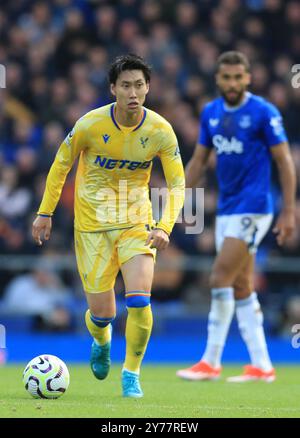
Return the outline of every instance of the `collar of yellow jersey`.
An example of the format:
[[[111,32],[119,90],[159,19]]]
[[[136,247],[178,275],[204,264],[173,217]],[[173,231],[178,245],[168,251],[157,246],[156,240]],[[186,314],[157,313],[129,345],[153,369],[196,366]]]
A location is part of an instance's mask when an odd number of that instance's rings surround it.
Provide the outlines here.
[[[111,106],[110,111],[111,117],[113,122],[118,129],[122,131],[129,132],[133,132],[137,130],[141,127],[145,120],[147,113],[146,109],[144,107],[143,110],[143,114],[142,118],[139,123],[135,126],[131,127],[128,127],[118,124],[116,120],[114,114],[114,110],[115,104],[114,102]]]

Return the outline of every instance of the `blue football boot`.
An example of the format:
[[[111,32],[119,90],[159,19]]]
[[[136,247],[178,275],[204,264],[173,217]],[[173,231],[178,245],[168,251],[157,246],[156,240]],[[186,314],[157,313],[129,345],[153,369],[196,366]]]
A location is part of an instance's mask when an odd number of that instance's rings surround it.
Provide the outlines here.
[[[109,372],[111,363],[110,354],[111,345],[111,341],[102,346],[98,345],[94,340],[92,346],[90,363],[92,371],[94,375],[97,379],[102,380],[106,378]],[[110,327],[111,333],[112,331],[112,327]]]
[[[123,370],[122,373],[122,383],[123,397],[141,398],[144,395],[139,382],[139,375],[136,373],[125,370]]]

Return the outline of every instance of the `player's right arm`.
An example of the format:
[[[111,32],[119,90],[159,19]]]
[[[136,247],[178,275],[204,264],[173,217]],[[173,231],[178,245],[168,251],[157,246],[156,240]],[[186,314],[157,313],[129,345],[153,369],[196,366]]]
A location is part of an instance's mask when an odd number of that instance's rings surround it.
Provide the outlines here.
[[[191,188],[196,187],[206,167],[209,156],[213,146],[209,131],[208,126],[207,105],[203,110],[201,117],[200,126],[199,137],[192,157],[188,163],[185,169],[186,187]]]
[[[211,150],[211,149],[204,146],[200,144],[197,144],[192,157],[188,163],[185,169],[186,185],[187,188],[191,188],[196,187],[206,167],[207,163]]]
[[[38,245],[42,245],[42,238],[48,240],[50,236],[52,224],[51,217],[54,212],[61,195],[62,189],[67,175],[72,167],[75,160],[84,148],[84,132],[82,126],[82,122],[78,121],[72,131],[68,135],[59,148],[54,161],[47,176],[46,185],[42,201],[37,213],[37,217],[33,223],[32,230],[32,236]]]

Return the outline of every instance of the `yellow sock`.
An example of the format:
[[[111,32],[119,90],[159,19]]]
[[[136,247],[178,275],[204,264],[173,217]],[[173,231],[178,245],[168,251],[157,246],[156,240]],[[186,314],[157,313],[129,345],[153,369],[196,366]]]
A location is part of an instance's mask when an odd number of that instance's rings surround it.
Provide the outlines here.
[[[153,321],[151,306],[147,304],[147,306],[138,308],[134,307],[127,307],[128,313],[125,335],[126,339],[126,355],[124,364],[124,368],[130,371],[139,372],[140,366],[144,356],[151,333]]]
[[[91,319],[91,314],[89,309],[88,309],[85,315],[85,319],[86,325],[92,337],[98,342],[100,346],[107,344],[111,339],[111,334],[109,326],[109,323],[106,327],[101,327],[96,324]]]

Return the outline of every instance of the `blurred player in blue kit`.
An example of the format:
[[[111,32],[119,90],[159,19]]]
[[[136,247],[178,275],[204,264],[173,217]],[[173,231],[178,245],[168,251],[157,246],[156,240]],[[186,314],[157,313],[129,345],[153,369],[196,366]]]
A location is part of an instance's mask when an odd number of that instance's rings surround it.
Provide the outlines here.
[[[274,105],[262,98],[247,91],[251,79],[249,61],[242,53],[234,51],[222,53],[217,62],[216,82],[221,95],[204,107],[201,118],[199,139],[193,155],[186,168],[186,187],[195,187],[206,166],[211,151],[215,149],[217,159],[216,170],[219,188],[219,194],[215,234],[217,254],[210,277],[211,295],[211,307],[208,319],[208,336],[206,348],[200,361],[190,368],[177,371],[177,376],[190,380],[213,380],[219,378],[222,370],[221,359],[228,332],[235,311],[240,331],[249,353],[251,364],[244,367],[244,371],[241,375],[228,378],[229,382],[243,382],[255,380],[274,381],[276,376],[268,353],[263,326],[263,315],[253,285],[255,254],[260,243],[270,228],[273,218],[273,209],[270,184],[272,158],[275,162],[278,170],[282,193],[282,209],[273,229],[277,237],[277,242],[280,246],[291,236],[295,226],[295,206],[296,178],[287,138],[280,113]]]

